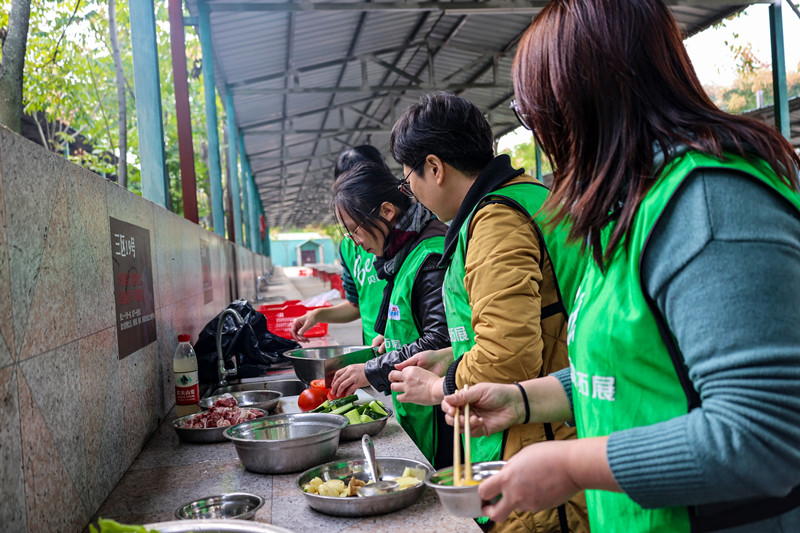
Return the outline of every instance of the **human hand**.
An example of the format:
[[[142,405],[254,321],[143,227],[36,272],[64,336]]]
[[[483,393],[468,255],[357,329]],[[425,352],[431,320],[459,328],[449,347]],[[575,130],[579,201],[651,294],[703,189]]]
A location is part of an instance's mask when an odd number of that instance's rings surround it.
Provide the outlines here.
[[[372,341],[371,346],[376,349],[376,355],[380,355],[386,353],[385,339],[383,335],[377,335]]]
[[[454,394],[445,397],[441,404],[447,423],[453,426],[456,407],[462,407],[466,404],[470,403],[470,427],[472,436],[483,436],[492,434],[523,422],[525,410],[520,392],[515,385],[488,383],[483,382],[470,386],[467,390],[461,389]],[[460,425],[464,428],[463,409],[460,415]]]
[[[389,379],[392,383],[391,390],[398,393],[397,400],[404,403],[413,403],[421,405],[436,405],[441,402],[443,396],[442,385],[442,378],[433,373],[418,366],[409,366],[401,371],[397,370],[392,371],[389,375]]]
[[[338,370],[334,375],[331,386],[331,394],[336,397],[343,397],[348,395],[355,394],[357,389],[369,385],[369,382],[365,376],[365,364],[352,364]]]
[[[483,506],[482,510],[485,515],[498,523],[504,520],[513,510],[534,512],[558,507],[582,489],[574,483],[569,475],[570,465],[566,464],[566,459],[570,456],[566,448],[575,441],[547,441],[529,445],[508,460],[505,466],[496,474],[482,481],[478,489],[481,500],[490,501],[498,495],[503,495],[496,503]]]
[[[316,315],[315,311],[311,311],[295,319],[292,324],[290,331],[292,337],[295,341],[304,342],[308,342],[308,338],[303,334],[310,328],[317,324]]]
[[[452,348],[448,347],[440,350],[430,350],[419,352],[407,359],[395,365],[395,369],[402,370],[411,366],[417,366],[430,371],[438,376],[445,376],[447,369],[454,362]]]

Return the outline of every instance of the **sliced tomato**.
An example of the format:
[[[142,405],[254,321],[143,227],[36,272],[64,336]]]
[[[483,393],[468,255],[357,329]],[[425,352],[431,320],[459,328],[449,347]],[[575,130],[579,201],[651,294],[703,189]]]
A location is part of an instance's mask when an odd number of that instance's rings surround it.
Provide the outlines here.
[[[326,400],[326,392],[322,389],[311,387],[313,388],[306,389],[298,396],[298,405],[302,412],[306,412],[316,408]]]
[[[325,385],[325,379],[317,379],[311,381],[310,384],[312,388],[318,388],[328,390]]]
[[[332,400],[339,399],[345,396],[340,396],[334,395],[330,389],[329,389],[327,393],[327,398],[329,401]]]

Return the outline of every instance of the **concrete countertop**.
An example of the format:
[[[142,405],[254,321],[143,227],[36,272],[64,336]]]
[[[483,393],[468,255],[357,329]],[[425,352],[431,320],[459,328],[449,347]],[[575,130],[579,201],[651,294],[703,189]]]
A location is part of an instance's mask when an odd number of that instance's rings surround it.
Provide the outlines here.
[[[427,487],[418,501],[406,509],[389,514],[359,518],[347,518],[325,515],[310,508],[295,483],[301,472],[284,475],[266,475],[249,472],[241,466],[233,443],[192,444],[180,441],[170,423],[176,415],[172,410],[93,518],[110,518],[122,523],[139,524],[173,520],[175,510],[189,501],[229,492],[249,492],[265,497],[265,504],[256,514],[255,521],[275,524],[298,533],[322,531],[326,533],[343,532],[477,532],[481,529],[470,519],[456,518],[446,513],[433,490]],[[374,437],[377,456],[407,457],[430,465],[393,416],[381,433]],[[363,457],[360,441],[341,442],[335,460]],[[370,393],[390,405],[392,400],[369,389]]]

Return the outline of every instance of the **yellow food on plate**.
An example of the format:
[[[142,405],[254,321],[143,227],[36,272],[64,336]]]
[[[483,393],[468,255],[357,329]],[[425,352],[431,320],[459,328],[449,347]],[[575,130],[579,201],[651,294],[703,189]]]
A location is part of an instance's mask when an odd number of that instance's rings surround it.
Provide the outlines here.
[[[356,496],[358,488],[366,484],[365,482],[358,479],[352,476],[346,486],[344,481],[337,479],[333,479],[325,481],[318,477],[313,478],[311,481],[303,486],[303,491],[308,493],[334,497],[345,497]]]

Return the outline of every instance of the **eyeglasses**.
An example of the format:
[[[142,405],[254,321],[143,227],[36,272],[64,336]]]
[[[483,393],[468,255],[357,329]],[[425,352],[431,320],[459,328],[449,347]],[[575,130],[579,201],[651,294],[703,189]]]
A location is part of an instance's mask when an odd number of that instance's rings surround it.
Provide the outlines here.
[[[343,232],[344,237],[349,238],[352,240],[355,240],[354,236],[365,223],[369,219],[373,216],[376,211],[380,206],[380,204],[374,207],[367,215],[361,223],[351,232],[347,231]],[[341,225],[346,229],[347,229],[344,223],[342,221]]]
[[[409,197],[413,197],[414,195],[410,187],[409,181],[410,175],[426,160],[424,160],[414,165],[405,177],[400,181],[398,185],[398,189],[404,194]]]
[[[520,111],[520,109],[515,99],[511,99],[509,106],[511,108],[520,124],[527,130],[533,131],[533,128],[527,123],[528,116]]]

